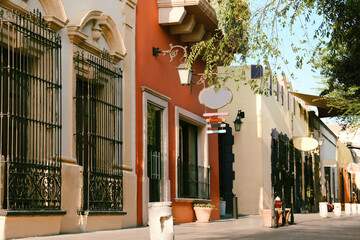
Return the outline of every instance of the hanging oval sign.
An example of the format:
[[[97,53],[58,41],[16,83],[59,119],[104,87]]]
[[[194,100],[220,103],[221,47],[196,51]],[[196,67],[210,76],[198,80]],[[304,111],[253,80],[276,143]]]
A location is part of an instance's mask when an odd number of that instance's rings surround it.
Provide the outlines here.
[[[358,170],[358,165],[355,163],[352,162],[348,164],[347,167],[347,171],[352,174],[357,172]]]
[[[214,86],[210,86],[212,87],[202,89],[199,94],[199,102],[209,108],[214,109],[218,109],[223,107],[231,102],[233,97],[232,94],[231,90],[225,87],[223,87],[217,90],[215,90]]]
[[[310,151],[316,149],[318,146],[318,142],[316,139],[309,137],[294,137],[293,141],[294,147],[302,151]]]
[[[355,180],[356,186],[359,191],[360,187],[360,172],[356,172],[355,175]]]

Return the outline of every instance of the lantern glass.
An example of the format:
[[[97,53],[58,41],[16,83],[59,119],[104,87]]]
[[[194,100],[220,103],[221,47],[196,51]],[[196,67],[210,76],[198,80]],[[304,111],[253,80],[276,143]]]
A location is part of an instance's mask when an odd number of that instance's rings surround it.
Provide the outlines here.
[[[243,122],[239,119],[241,118],[236,118],[236,120],[234,122],[235,131],[239,132],[241,130],[241,126]]]
[[[185,68],[185,63],[181,63],[176,69],[178,70],[180,81],[182,85],[189,85],[191,83],[192,75],[192,70],[190,70]]]

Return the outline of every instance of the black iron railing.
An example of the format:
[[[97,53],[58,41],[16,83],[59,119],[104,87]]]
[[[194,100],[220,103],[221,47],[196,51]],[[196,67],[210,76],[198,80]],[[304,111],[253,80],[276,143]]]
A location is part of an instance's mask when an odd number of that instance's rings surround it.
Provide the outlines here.
[[[39,209],[56,210],[61,209],[61,163],[60,159],[61,145],[61,131],[61,41],[60,36],[48,28],[47,23],[38,11],[24,15],[13,12],[1,10],[0,15],[0,120],[0,176],[1,208],[11,210],[35,210]]]
[[[206,167],[190,164],[184,164],[179,158],[177,167],[178,171],[178,198],[187,198],[206,199],[210,199],[210,167]]]
[[[75,98],[76,104],[76,151],[78,163],[84,167],[83,178],[84,176],[84,210],[95,210],[110,211],[114,210],[123,211],[123,185],[122,160],[122,71],[111,63],[111,56],[104,50],[99,57],[77,52],[74,59],[77,71],[77,75],[76,94]]]

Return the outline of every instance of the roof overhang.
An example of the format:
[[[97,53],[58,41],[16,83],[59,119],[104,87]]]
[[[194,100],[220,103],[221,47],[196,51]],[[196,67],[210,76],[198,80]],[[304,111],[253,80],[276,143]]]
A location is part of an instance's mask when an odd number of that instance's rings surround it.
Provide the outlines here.
[[[342,115],[343,113],[341,110],[333,108],[334,107],[329,107],[329,99],[328,97],[324,97],[313,95],[306,94],[294,92],[289,92],[293,95],[301,99],[305,102],[305,104],[317,107],[318,111],[318,116],[319,118],[328,117],[333,117]]]
[[[158,10],[159,24],[163,26],[169,26],[171,34],[177,34],[181,36],[181,41],[187,43],[192,43],[210,39],[214,32],[216,31],[218,23],[217,22],[216,13],[214,7],[210,4],[208,0],[157,0]]]

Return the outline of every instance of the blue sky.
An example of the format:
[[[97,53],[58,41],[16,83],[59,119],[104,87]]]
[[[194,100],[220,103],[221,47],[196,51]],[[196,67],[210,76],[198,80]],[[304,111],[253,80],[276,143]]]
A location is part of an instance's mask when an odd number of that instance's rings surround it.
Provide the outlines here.
[[[306,63],[310,59],[305,59],[305,60],[301,69],[297,69],[295,66],[296,62],[296,54],[292,51],[291,47],[291,43],[295,44],[296,46],[300,46],[299,41],[306,38],[304,34],[306,32],[310,42],[307,46],[309,49],[314,47],[318,42],[313,38],[314,32],[318,27],[322,20],[320,16],[314,15],[315,23],[314,25],[310,24],[309,23],[305,24],[305,19],[302,15],[300,18],[293,26],[294,36],[290,35],[289,28],[282,29],[279,33],[279,36],[282,40],[282,44],[278,47],[282,53],[283,58],[289,62],[286,66],[281,59],[278,59],[277,64],[281,66],[282,69],[291,82],[293,87],[294,92],[296,90],[299,92],[309,94],[317,95],[321,92],[318,88],[324,87],[321,81],[319,72],[312,72],[311,65]],[[253,12],[258,8],[265,5],[267,1],[261,0],[249,0],[250,4],[250,8]],[[256,64],[256,62],[249,60],[247,64]],[[306,31],[302,28],[304,26],[308,27]],[[292,73],[294,74],[294,79],[289,75]],[[278,76],[282,74],[278,72]]]
[[[291,47],[292,43],[299,47],[300,47],[300,40],[308,39],[308,44],[305,46],[309,49],[313,49],[317,45],[318,41],[313,38],[315,31],[322,22],[322,17],[313,13],[312,18],[313,24],[306,23],[304,16],[300,16],[293,26],[293,31],[296,35],[291,35],[288,27],[279,31],[279,36],[282,42],[278,49],[282,52],[282,57],[289,62],[287,65],[281,59],[277,59],[277,63],[285,73],[292,85],[294,91],[307,94],[315,95],[319,95],[321,91],[320,88],[324,88],[319,71],[312,71],[312,66],[306,62],[310,59],[304,59],[302,68],[298,69],[295,67],[296,63],[296,56]],[[248,0],[250,3],[250,10],[255,13],[255,9],[265,5],[270,0]],[[333,118],[324,118],[323,121],[327,124],[336,124],[336,120]],[[256,61],[249,60],[247,64],[256,64]],[[276,74],[281,77],[281,71]],[[293,73],[294,79],[289,75]]]
[[[293,87],[293,90],[297,90],[298,92],[315,95],[318,95],[321,91],[317,88],[321,88],[324,86],[321,82],[321,75],[319,71],[313,72],[311,65],[306,62],[310,59],[305,59],[305,60],[301,69],[298,69],[295,67],[296,61],[295,62],[296,55],[291,48],[291,42],[299,47],[299,41],[305,39],[304,35],[305,31],[303,30],[299,20],[294,26],[295,36],[290,36],[288,29],[281,31],[281,37],[283,38],[283,42],[279,49],[283,52],[283,56],[290,63],[286,65],[281,62],[282,64],[279,63],[282,67],[283,70],[290,79]],[[316,40],[312,39],[314,32],[317,27],[309,25],[307,31],[306,31],[312,43],[307,45],[308,48],[313,48],[317,44]],[[294,73],[294,78],[290,78],[290,73]],[[320,23],[320,17],[317,23]]]

